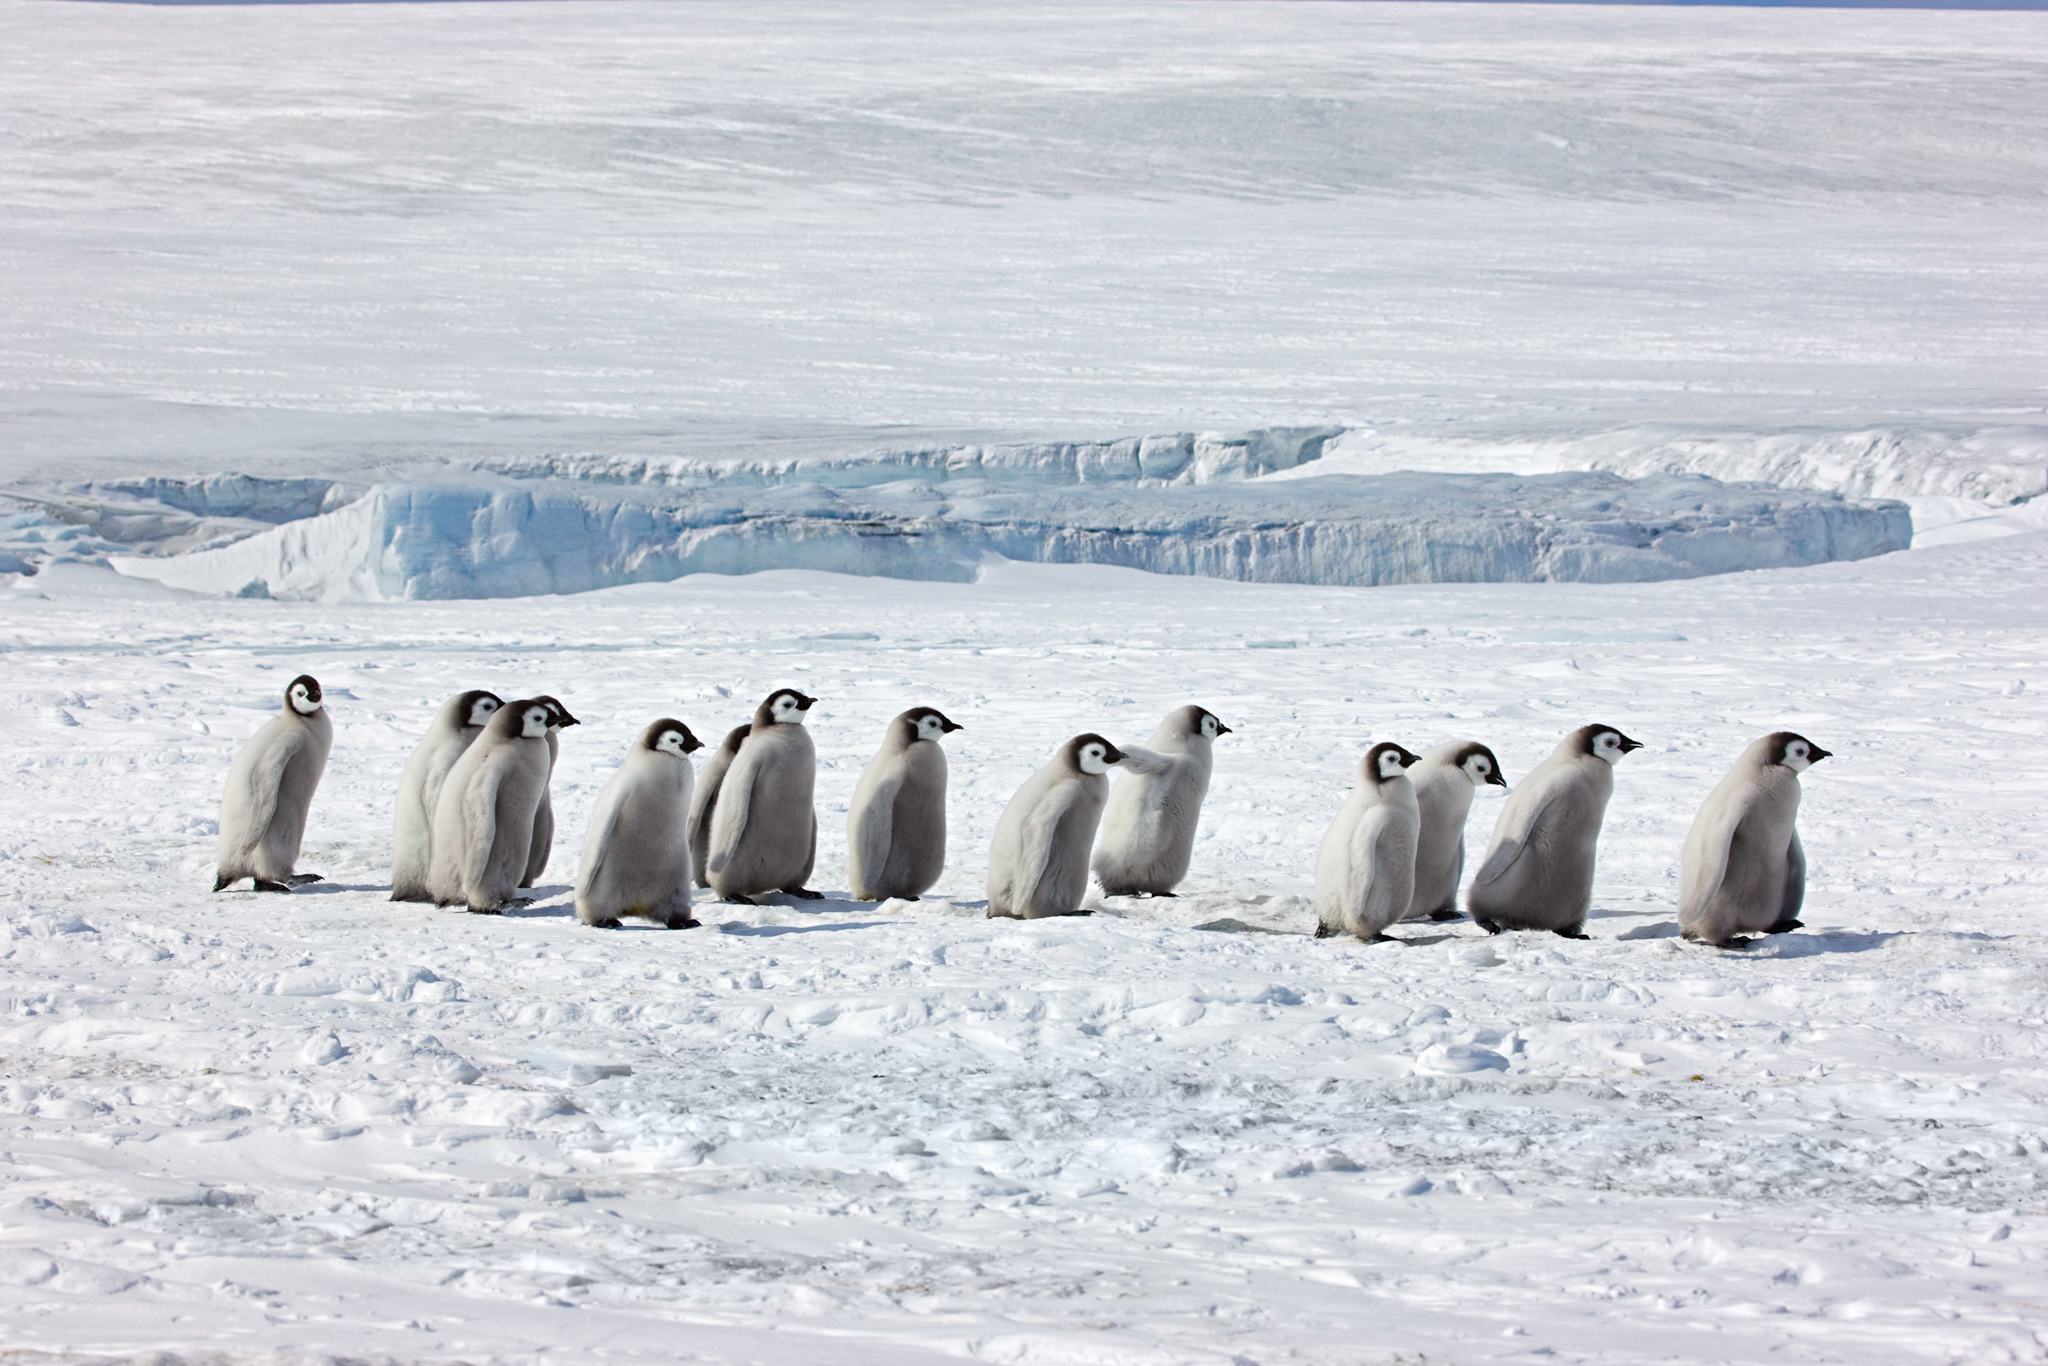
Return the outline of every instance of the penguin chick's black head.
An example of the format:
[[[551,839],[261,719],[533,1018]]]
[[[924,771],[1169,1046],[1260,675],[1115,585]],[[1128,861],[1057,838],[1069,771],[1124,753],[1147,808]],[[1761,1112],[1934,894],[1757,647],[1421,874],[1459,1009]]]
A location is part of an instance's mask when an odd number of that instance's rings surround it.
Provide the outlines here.
[[[1832,753],[1821,748],[1801,735],[1791,732],[1777,732],[1768,737],[1770,762],[1790,768],[1798,772],[1823,759],[1831,757]]]
[[[1455,766],[1480,782],[1504,787],[1508,785],[1497,758],[1487,745],[1475,741],[1464,744],[1456,753],[1453,760]]]
[[[729,757],[737,753],[751,730],[751,723],[746,723],[733,728],[727,733],[720,745],[720,751]]]
[[[550,709],[549,725],[554,728],[559,728],[581,724],[576,717],[570,714],[559,700],[549,695],[539,695],[534,700]]]
[[[1613,727],[1596,723],[1582,727],[1573,733],[1579,752],[1613,762],[1630,752],[1643,747],[1641,743],[1630,738]]]
[[[1418,762],[1419,757],[1395,742],[1379,742],[1370,749],[1365,757],[1362,767],[1367,776],[1376,783],[1398,776],[1402,771]]]
[[[503,707],[503,699],[488,690],[468,690],[458,697],[456,712],[462,719],[459,724],[466,726],[481,726],[487,724],[490,716]]]
[[[1190,735],[1201,734],[1211,738],[1232,733],[1232,729],[1226,725],[1212,712],[1196,704],[1190,704],[1180,709],[1179,716],[1186,733]]]
[[[517,699],[507,704],[492,716],[487,729],[489,736],[504,739],[524,739],[544,738],[553,713],[542,698]]]
[[[807,696],[797,690],[785,688],[771,693],[756,711],[753,723],[757,725],[786,724],[802,724],[808,711],[820,699]]]
[[[301,715],[310,715],[319,710],[323,701],[323,694],[320,683],[310,675],[300,675],[293,679],[285,691],[287,706],[293,711]]]
[[[648,727],[642,737],[644,747],[650,750],[680,755],[686,755],[702,748],[702,744],[682,721],[671,718],[662,718]]]
[[[1122,762],[1126,756],[1110,741],[1094,733],[1084,733],[1070,740],[1064,750],[1065,757],[1072,767],[1085,774],[1102,774],[1108,767]]]
[[[901,729],[901,736],[907,743],[922,740],[937,740],[940,736],[964,729],[935,708],[921,706],[913,708],[900,714],[894,721]]]

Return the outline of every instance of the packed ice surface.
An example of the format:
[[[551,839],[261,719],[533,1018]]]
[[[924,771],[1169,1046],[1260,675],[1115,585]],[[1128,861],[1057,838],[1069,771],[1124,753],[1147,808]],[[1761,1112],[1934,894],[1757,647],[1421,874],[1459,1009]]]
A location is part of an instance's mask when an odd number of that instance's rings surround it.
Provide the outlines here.
[[[1494,584],[1347,590],[1167,578],[1093,567],[993,565],[971,585],[779,572],[504,601],[307,604],[198,598],[74,565],[16,584],[0,618],[0,693],[12,722],[0,864],[6,926],[0,1322],[12,1347],[252,1360],[862,1362],[1960,1362],[2041,1360],[2048,1247],[2048,956],[2039,933],[2048,740],[2048,534],[1815,567],[1642,585]],[[1648,745],[1618,768],[1587,942],[1417,924],[1381,947],[1310,939],[1313,851],[1372,740],[1486,739],[1516,780],[1586,720],[1617,724]],[[641,725],[669,713],[713,738],[783,684],[817,695],[821,904],[698,905],[701,930],[596,932],[573,922],[569,890],[588,805]],[[1134,743],[1187,700],[1227,721],[1190,878],[1178,901],[1112,900],[1086,920],[1016,923],[981,918],[986,845],[1004,800],[1062,739],[1087,728]],[[406,752],[449,693],[559,694],[577,714],[554,785],[561,834],[537,906],[493,920],[386,901],[389,806]],[[1836,752],[1804,777],[1809,928],[1734,954],[1682,944],[1674,926],[1678,850],[1694,808],[1749,739],[1784,726]],[[331,880],[297,895],[209,894],[218,792],[230,758],[301,669],[322,679],[338,733],[301,864]],[[920,702],[953,716],[950,864],[932,899],[872,907],[844,900],[844,806],[890,715]],[[1501,803],[1479,799],[1467,839],[1483,842]]]

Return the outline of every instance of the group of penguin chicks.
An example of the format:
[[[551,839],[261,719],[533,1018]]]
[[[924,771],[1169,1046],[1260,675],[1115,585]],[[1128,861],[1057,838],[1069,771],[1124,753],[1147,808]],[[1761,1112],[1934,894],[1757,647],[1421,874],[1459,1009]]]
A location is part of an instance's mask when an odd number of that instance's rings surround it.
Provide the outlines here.
[[[690,928],[693,885],[740,903],[776,890],[807,899],[816,850],[815,752],[804,722],[817,699],[786,687],[768,695],[749,722],[730,731],[698,776],[689,756],[704,747],[684,723],[665,717],[644,728],[594,805],[582,852],[575,907],[584,924],[615,928],[625,916]],[[1027,919],[1082,914],[1090,867],[1107,894],[1170,896],[1186,874],[1212,767],[1212,743],[1231,729],[1202,706],[1172,711],[1142,748],[1078,734],[1016,792],[998,820],[989,856],[988,916]],[[475,689],[446,702],[403,770],[395,818],[392,898],[499,914],[545,871],[555,832],[548,792],[562,728],[579,722],[552,696],[512,701]],[[1324,836],[1316,867],[1317,938],[1348,934],[1372,942],[1401,919],[1456,920],[1467,814],[1477,787],[1508,784],[1493,751],[1477,741],[1453,741],[1418,756],[1391,741],[1374,744],[1361,762],[1359,783]],[[1776,732],[1753,743],[1702,806],[1684,847],[1680,923],[1684,936],[1723,948],[1745,945],[1744,934],[1797,929],[1806,865],[1796,829],[1800,773],[1829,753],[1793,732]],[[1577,729],[1511,793],[1465,903],[1485,931],[1540,930],[1586,939],[1597,839],[1619,760],[1641,744],[1597,723]],[[856,900],[916,899],[937,882],[945,867],[947,767],[940,738],[963,728],[928,706],[897,715],[855,790],[848,817],[850,886]],[[295,870],[308,810],[333,743],[319,682],[304,674],[287,685],[285,709],[236,756],[223,798],[216,892],[247,876],[258,890],[281,891],[321,879]]]

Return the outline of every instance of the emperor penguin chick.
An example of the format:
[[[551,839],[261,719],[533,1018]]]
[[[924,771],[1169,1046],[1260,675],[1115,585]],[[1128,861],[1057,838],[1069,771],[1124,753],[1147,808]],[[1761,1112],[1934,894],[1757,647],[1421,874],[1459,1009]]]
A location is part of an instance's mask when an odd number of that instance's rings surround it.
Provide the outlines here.
[[[1419,759],[1397,743],[1379,742],[1369,750],[1359,765],[1359,783],[1327,830],[1318,855],[1314,901],[1318,916],[1317,939],[1348,933],[1368,942],[1388,940],[1384,928],[1406,915],[1413,893],[1419,818],[1417,796],[1405,770]]]
[[[665,717],[649,725],[634,742],[624,762],[596,798],[583,847],[576,888],[576,913],[584,925],[615,928],[623,916],[644,917],[674,930],[698,925],[690,913],[692,870],[686,827],[694,783],[693,766],[687,756],[703,746],[682,722]]]
[[[712,886],[724,900],[751,904],[751,896],[778,890],[812,900],[823,895],[805,887],[815,860],[816,822],[813,800],[816,762],[813,743],[803,724],[817,699],[785,687],[769,695],[757,709],[746,741],[725,772],[711,820],[707,864]]]
[[[1475,790],[1487,784],[1507,786],[1497,758],[1487,746],[1476,741],[1453,741],[1427,750],[1407,775],[1414,787],[1420,816],[1420,828],[1416,850],[1414,894],[1405,919],[1455,920],[1461,918],[1455,906],[1465,858],[1465,829]]]
[[[447,776],[435,811],[428,887],[438,905],[464,904],[475,914],[499,914],[506,905],[521,903],[517,886],[529,859],[536,810],[548,780],[549,758],[546,740],[552,709],[540,699],[525,699],[508,704],[493,715],[483,734],[465,750]]]
[[[553,696],[543,695],[535,699],[550,708],[550,718],[546,737],[548,753],[548,781],[543,785],[539,806],[535,813],[533,834],[524,875],[519,884],[522,888],[532,887],[543,873],[551,855],[555,826],[550,795],[552,773],[559,754],[559,730],[581,723]]]
[[[1591,906],[1597,840],[1613,787],[1613,765],[1642,745],[1609,726],[1594,724],[1573,731],[1511,794],[1498,820],[1487,854],[1467,894],[1467,907],[1476,923],[1490,934],[1506,929],[1549,930],[1566,938],[1587,938],[1582,927]]]
[[[223,795],[219,825],[220,841],[215,892],[249,876],[258,891],[280,892],[321,879],[319,875],[294,873],[312,797],[323,774],[332,743],[332,723],[324,709],[322,688],[311,675],[300,675],[287,686],[283,711],[257,731],[233,761]]]
[[[502,699],[486,690],[470,690],[453,697],[441,708],[403,769],[395,810],[391,901],[429,902],[434,899],[427,889],[430,860],[432,818],[445,778],[463,752],[481,734],[490,717],[503,705]]]
[[[1170,896],[1188,871],[1202,804],[1211,778],[1213,740],[1232,731],[1208,710],[1190,703],[1169,714],[1151,736],[1143,750],[1129,749],[1107,803],[1092,867],[1106,894]]]
[[[855,900],[879,901],[894,897],[914,901],[937,881],[944,869],[946,842],[947,761],[939,739],[963,728],[932,707],[916,707],[891,720],[881,748],[864,771],[850,804],[848,820],[850,889]]]
[[[1086,732],[1068,741],[1053,760],[1026,781],[1001,813],[992,841],[988,879],[988,916],[1027,919],[1084,914],[1081,905],[1086,889],[1090,849],[1107,799],[1108,768],[1124,761],[1124,754],[1102,736]]]
[[[707,868],[709,836],[718,796],[730,764],[751,730],[751,724],[743,724],[730,730],[705,764],[697,779],[688,814],[688,838],[695,884],[701,888],[710,888]]]
[[[1701,806],[1683,848],[1679,926],[1684,937],[1723,948],[1747,945],[1737,932],[1783,933],[1801,926],[1797,916],[1803,902],[1806,861],[1795,823],[1801,798],[1800,773],[1831,754],[1795,732],[1776,732],[1751,743]]]

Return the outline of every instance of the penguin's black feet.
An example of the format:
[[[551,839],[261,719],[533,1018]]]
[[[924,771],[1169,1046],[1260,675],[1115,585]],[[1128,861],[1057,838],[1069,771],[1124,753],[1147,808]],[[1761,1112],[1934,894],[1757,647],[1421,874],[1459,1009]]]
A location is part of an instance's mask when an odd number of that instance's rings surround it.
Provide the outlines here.
[[[293,888],[287,883],[268,880],[260,878],[253,878],[252,883],[254,890],[262,892],[289,893]]]
[[[1498,935],[1503,932],[1502,927],[1492,920],[1474,916],[1474,923],[1489,935]]]
[[[1091,916],[1095,913],[1092,909],[1084,908],[1077,908],[1069,911],[1057,913],[1059,917],[1086,917]]]
[[[1591,937],[1585,933],[1581,927],[1575,926],[1555,929],[1551,932],[1560,937],[1575,940],[1589,940]]]
[[[1724,942],[1712,945],[1712,947],[1725,950],[1747,950],[1753,947],[1759,941],[1753,938],[1732,938]]]
[[[1406,942],[1399,938],[1382,932],[1369,936],[1360,936],[1362,942],[1369,944],[1398,943]]]
[[[466,908],[468,913],[476,915],[497,916],[502,914],[504,908],[502,906],[482,907],[472,905]]]
[[[1314,933],[1315,939],[1324,939],[1334,937],[1339,931],[1319,921]]]
[[[217,875],[217,877],[212,889],[216,893],[227,888],[235,879],[224,874]]]
[[[721,898],[726,902],[750,906],[759,905],[752,898],[741,894],[729,894]]]
[[[296,873],[288,876],[285,880],[291,887],[297,887],[326,881],[324,876],[313,873]]]
[[[531,897],[515,897],[506,901],[501,909],[515,909],[527,907],[535,904],[536,899]]]
[[[910,894],[895,899],[912,902],[916,902],[922,900],[917,894]]]
[[[1768,928],[1765,933],[1771,935],[1786,933],[1803,927],[1803,922],[1795,919],[1780,922]]]
[[[584,922],[591,928],[609,930],[621,928],[621,921],[617,918],[611,918]]]
[[[665,922],[665,928],[671,930],[680,930],[700,927],[701,922],[692,917],[685,916],[671,919]]]
[[[1440,908],[1429,913],[1427,918],[1434,922],[1446,922],[1462,920],[1464,916],[1458,911],[1448,908]]]
[[[817,900],[826,898],[824,893],[804,887],[794,887],[781,889],[787,894],[806,900]]]
[[[1177,899],[1177,894],[1172,891],[1169,890],[1165,891],[1157,891],[1150,894],[1155,897],[1170,898]]]

